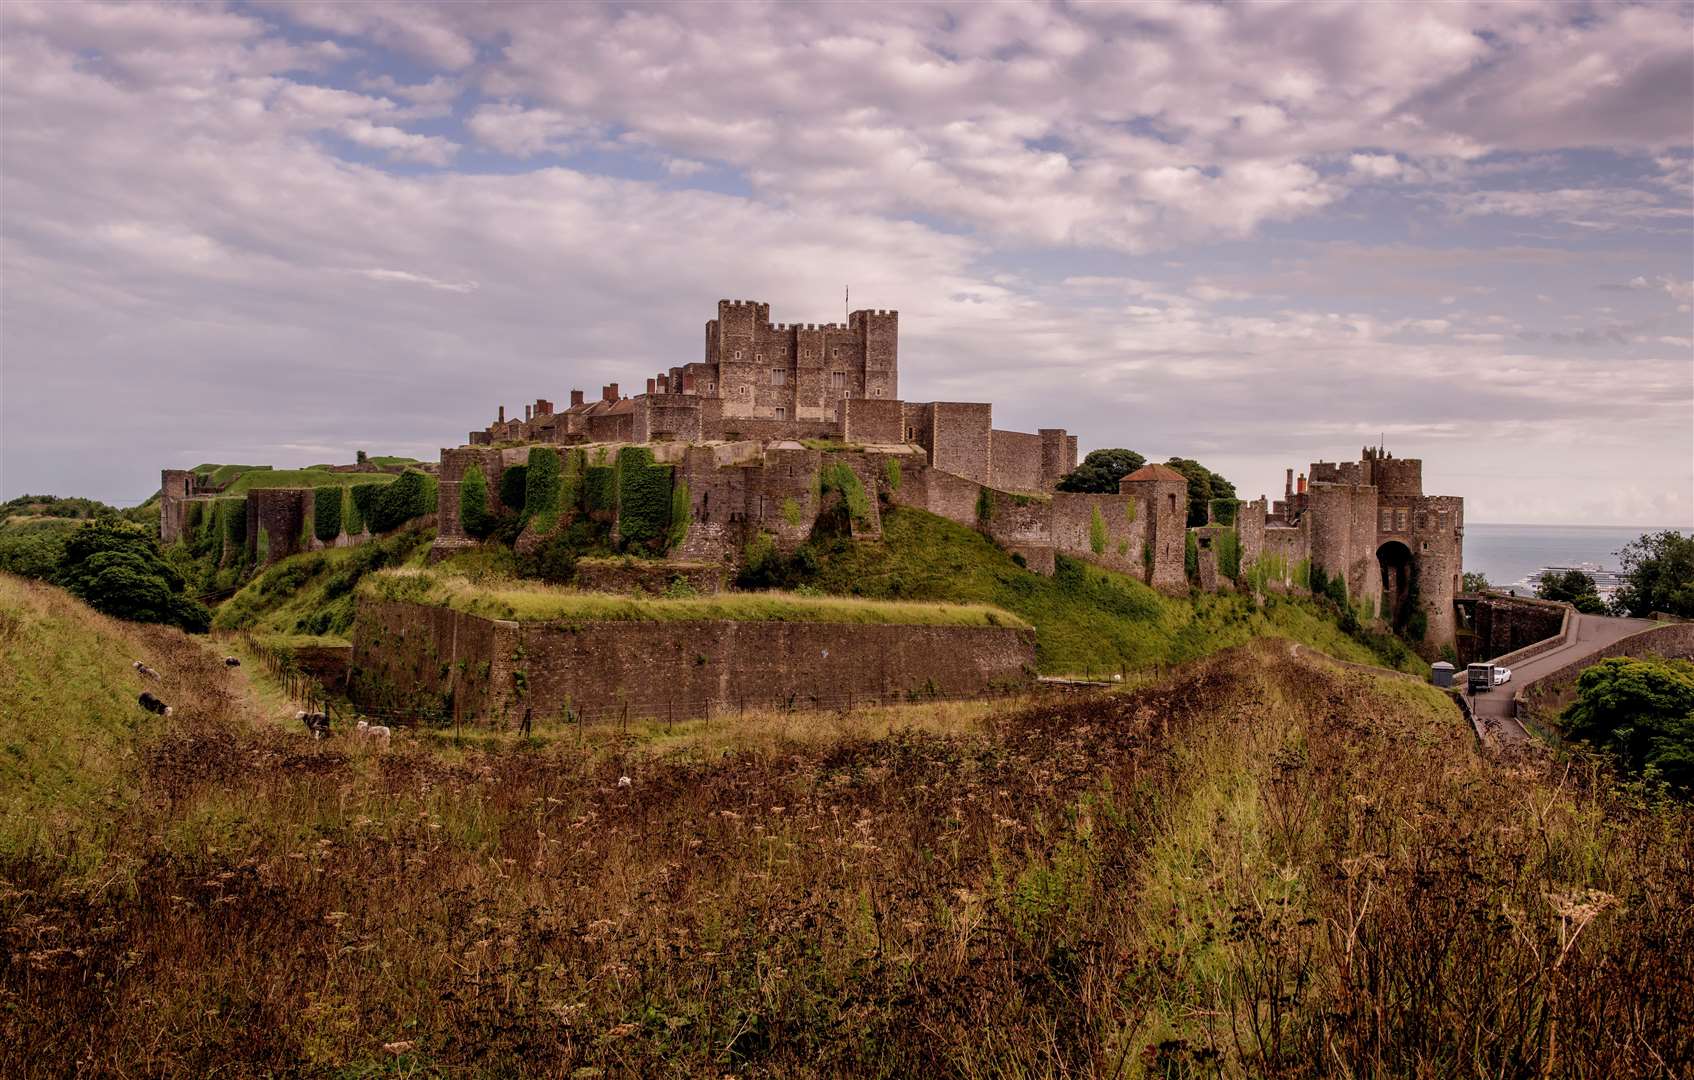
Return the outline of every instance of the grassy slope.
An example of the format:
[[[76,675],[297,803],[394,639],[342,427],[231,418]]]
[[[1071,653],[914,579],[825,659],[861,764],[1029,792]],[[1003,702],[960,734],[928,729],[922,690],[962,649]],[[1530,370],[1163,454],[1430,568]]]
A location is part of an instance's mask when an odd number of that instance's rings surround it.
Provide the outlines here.
[[[818,596],[776,592],[731,593],[682,599],[666,599],[573,591],[532,582],[501,581],[478,583],[457,575],[407,568],[387,571],[368,578],[360,590],[370,596],[436,604],[487,617],[523,621],[579,620],[586,621],[805,621],[840,623],[1026,627],[1025,623],[1004,611],[982,604],[899,602],[838,596]]]
[[[350,629],[354,604],[353,592],[365,574],[382,567],[406,564],[421,566],[435,533],[429,529],[404,529],[390,536],[350,548],[335,548],[287,557],[266,568],[214,612],[214,630],[249,630],[262,635],[324,635],[344,639]]]
[[[390,483],[397,478],[397,474],[385,473],[337,472],[324,470],[308,469],[277,470],[268,469],[242,472],[221,494],[229,495],[240,494],[259,488],[286,488],[336,486],[349,486],[368,483]]]
[[[1102,673],[1189,660],[1260,636],[1277,635],[1307,644],[1336,657],[1362,663],[1382,663],[1369,649],[1349,637],[1308,601],[1276,598],[1260,609],[1236,595],[1201,595],[1195,599],[1165,597],[1132,578],[1062,558],[1059,573],[1050,579],[1019,568],[1007,554],[976,531],[922,511],[895,509],[884,511],[882,542],[838,543],[827,552],[816,584],[828,591],[877,598],[945,601],[990,604],[1013,612],[1038,628],[1038,666],[1047,673]]]

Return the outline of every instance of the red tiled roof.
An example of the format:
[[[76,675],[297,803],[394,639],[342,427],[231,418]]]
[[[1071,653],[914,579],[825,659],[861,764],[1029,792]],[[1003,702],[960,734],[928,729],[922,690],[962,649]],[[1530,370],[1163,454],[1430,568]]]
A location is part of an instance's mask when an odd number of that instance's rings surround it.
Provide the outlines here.
[[[1186,484],[1187,480],[1181,473],[1168,466],[1160,464],[1147,464],[1122,478],[1120,482],[1133,482],[1156,481],[1177,482]]]

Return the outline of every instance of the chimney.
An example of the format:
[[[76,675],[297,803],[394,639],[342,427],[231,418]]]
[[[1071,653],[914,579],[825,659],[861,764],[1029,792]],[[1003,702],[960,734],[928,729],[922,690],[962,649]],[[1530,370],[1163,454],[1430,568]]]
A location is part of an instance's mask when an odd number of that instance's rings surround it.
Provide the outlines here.
[[[533,407],[529,405],[525,405],[525,419],[526,423],[533,419]]]
[[[538,398],[535,404],[535,416],[538,418],[544,416],[551,415],[553,411],[553,406],[551,402],[545,399]]]
[[[617,383],[609,384],[603,386],[602,399],[607,402],[616,402],[619,398],[619,388]]]
[[[584,391],[577,389],[573,389],[570,394],[570,402],[572,407],[584,405]]]
[[[502,404],[498,409],[498,418],[497,422],[503,424],[505,421],[505,410]]]
[[[686,395],[690,395],[695,393],[695,378],[693,374],[685,372],[682,376],[682,385],[681,392]]]
[[[1306,474],[1302,472],[1298,478],[1297,494],[1301,495],[1306,495],[1308,490],[1307,479]]]
[[[650,396],[657,394],[657,380],[654,378],[648,378],[646,381],[646,393]]]
[[[1294,471],[1291,467],[1286,470],[1285,489],[1285,499],[1291,499],[1294,493]]]

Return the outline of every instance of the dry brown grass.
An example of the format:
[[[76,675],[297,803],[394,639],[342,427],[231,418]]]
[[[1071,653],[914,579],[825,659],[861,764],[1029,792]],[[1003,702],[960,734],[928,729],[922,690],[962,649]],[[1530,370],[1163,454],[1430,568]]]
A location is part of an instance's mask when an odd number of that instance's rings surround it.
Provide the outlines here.
[[[1472,756],[1463,727],[1418,688],[1291,659],[1283,645],[1234,650],[1136,691],[935,717],[932,731],[899,719],[803,719],[785,733],[684,730],[642,745],[500,744],[446,748],[406,736],[387,754],[253,722],[239,680],[185,652],[174,659],[186,707],[144,747],[137,800],[93,873],[35,851],[0,864],[0,1075],[570,1075],[580,1067],[631,1076],[1535,1075],[1676,1075],[1694,1050],[1688,990],[1694,945],[1694,847],[1684,810],[1631,803],[1596,775],[1497,768]]]

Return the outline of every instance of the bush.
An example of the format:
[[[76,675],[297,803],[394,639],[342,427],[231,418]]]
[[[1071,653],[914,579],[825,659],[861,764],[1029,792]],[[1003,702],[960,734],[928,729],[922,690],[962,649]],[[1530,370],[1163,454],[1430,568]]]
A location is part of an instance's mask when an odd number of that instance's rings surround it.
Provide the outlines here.
[[[1240,500],[1235,498],[1215,498],[1210,501],[1212,522],[1221,525],[1235,525],[1237,521]]]
[[[1105,551],[1108,534],[1105,520],[1098,506],[1094,506],[1092,510],[1090,525],[1090,547],[1094,554],[1102,555]]]
[[[328,544],[336,540],[342,532],[342,512],[346,489],[326,486],[314,489],[312,518],[314,534],[319,541]]]
[[[568,584],[574,579],[576,571],[577,553],[570,530],[557,532],[540,543],[527,555],[522,557],[519,564],[520,572],[524,577],[535,578],[548,583],[561,585]]]
[[[416,518],[436,511],[437,487],[434,477],[415,470],[408,470],[392,483],[385,486],[380,485],[367,520],[373,532],[389,532]]]
[[[611,466],[599,465],[585,466],[583,481],[583,506],[588,513],[613,514],[616,509],[616,483],[614,470]]]
[[[26,577],[50,580],[56,572],[65,547],[67,537],[76,527],[70,518],[62,525],[0,528],[0,570]]]
[[[351,486],[351,496],[354,513],[348,524],[348,531],[361,533],[370,530],[375,530],[374,517],[379,498],[387,485],[376,483],[369,483]]]
[[[1232,529],[1219,535],[1217,539],[1217,560],[1220,575],[1232,581],[1238,580],[1241,575],[1241,550],[1239,534]]]
[[[1694,664],[1681,660],[1619,658],[1605,659],[1583,671],[1577,680],[1578,698],[1562,715],[1566,734],[1611,754],[1626,773],[1658,779],[1684,795],[1694,792]]]
[[[190,631],[204,631],[210,625],[210,610],[182,594],[185,579],[162,558],[153,539],[143,527],[107,520],[79,527],[66,539],[54,580],[101,612],[132,621],[173,624]]]
[[[473,464],[462,474],[459,492],[459,517],[461,526],[467,535],[479,540],[485,538],[495,526],[495,519],[489,507],[487,482],[479,466]]]
[[[552,531],[557,522],[560,506],[561,464],[559,452],[550,447],[531,447],[526,470],[525,518],[534,522],[534,529],[544,534]]]

